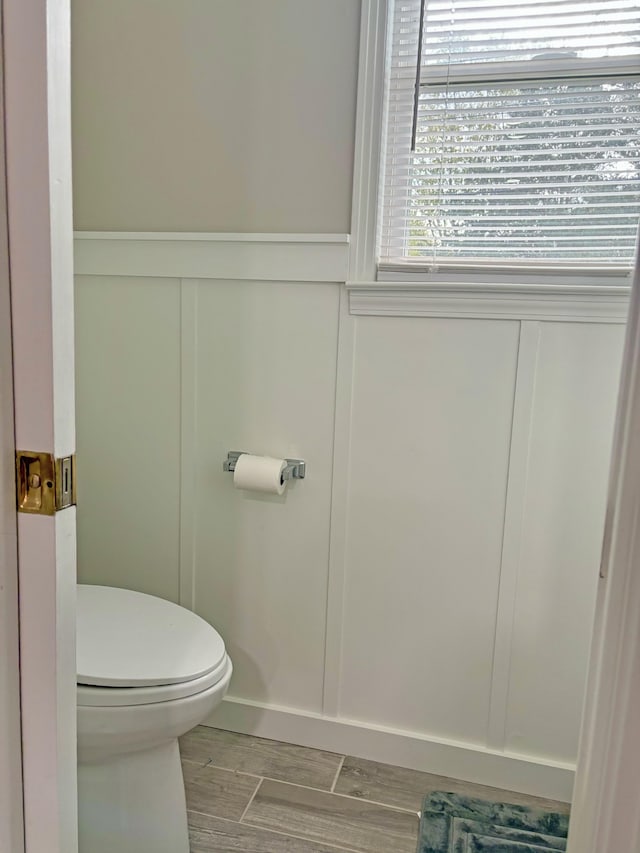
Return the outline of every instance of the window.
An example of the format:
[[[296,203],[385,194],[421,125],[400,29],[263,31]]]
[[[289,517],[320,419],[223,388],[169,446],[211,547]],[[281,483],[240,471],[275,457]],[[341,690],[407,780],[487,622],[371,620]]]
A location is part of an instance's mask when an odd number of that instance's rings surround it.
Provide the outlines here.
[[[412,0],[397,0],[392,11],[386,108],[386,133],[380,201],[379,265],[381,269],[431,269],[495,267],[541,270],[630,268],[633,258],[640,206],[640,0]]]

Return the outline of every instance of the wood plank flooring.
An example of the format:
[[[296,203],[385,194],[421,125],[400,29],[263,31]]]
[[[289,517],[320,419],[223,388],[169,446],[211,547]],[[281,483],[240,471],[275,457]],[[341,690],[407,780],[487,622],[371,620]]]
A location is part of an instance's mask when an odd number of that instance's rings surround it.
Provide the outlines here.
[[[435,789],[566,812],[568,805],[361,759],[200,726],[181,739],[192,853],[383,853],[415,853],[417,843],[418,813],[425,794]]]
[[[458,794],[472,796],[495,802],[508,802],[519,805],[528,806],[535,804],[540,808],[568,813],[569,805],[554,801],[531,797],[523,794],[470,783],[459,780],[347,756],[344,761],[334,792],[414,811],[419,810],[426,795],[434,791],[446,791]]]
[[[243,735],[200,726],[181,739],[180,746],[183,760],[204,764],[210,764],[258,776],[326,790],[332,785],[343,759],[342,755]]]

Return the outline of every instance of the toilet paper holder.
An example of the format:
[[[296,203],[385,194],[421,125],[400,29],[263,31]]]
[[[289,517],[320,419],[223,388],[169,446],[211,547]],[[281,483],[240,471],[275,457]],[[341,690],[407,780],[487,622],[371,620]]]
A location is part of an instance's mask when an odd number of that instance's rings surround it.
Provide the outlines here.
[[[286,458],[287,465],[283,471],[282,476],[284,480],[295,479],[304,479],[306,472],[306,464],[304,460]],[[227,472],[234,472],[238,458],[246,452],[244,451],[228,451],[227,458],[223,463],[223,470]]]

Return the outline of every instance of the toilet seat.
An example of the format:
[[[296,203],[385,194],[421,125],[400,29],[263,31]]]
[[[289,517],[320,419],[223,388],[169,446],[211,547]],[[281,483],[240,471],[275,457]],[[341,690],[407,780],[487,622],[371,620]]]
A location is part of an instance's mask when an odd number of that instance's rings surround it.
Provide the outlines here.
[[[80,584],[78,588],[77,617],[77,666],[78,700],[81,705],[122,705],[145,704],[180,698],[205,690],[223,678],[229,664],[223,640],[214,628],[191,611],[157,597],[119,588]]]
[[[170,701],[185,698],[207,690],[221,681],[227,676],[231,667],[230,660],[227,655],[216,669],[194,680],[177,684],[141,687],[101,687],[77,684],[77,707],[119,707],[144,705]]]

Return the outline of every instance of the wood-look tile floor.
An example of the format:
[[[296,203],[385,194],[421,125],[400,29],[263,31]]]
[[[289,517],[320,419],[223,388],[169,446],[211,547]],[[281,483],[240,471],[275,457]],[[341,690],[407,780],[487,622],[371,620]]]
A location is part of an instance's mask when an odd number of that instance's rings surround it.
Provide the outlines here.
[[[567,805],[357,758],[200,726],[180,741],[186,790],[192,853],[341,853],[416,853],[419,811],[424,795],[436,789],[499,801],[504,801],[567,812]]]

